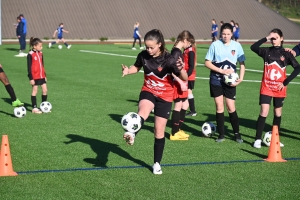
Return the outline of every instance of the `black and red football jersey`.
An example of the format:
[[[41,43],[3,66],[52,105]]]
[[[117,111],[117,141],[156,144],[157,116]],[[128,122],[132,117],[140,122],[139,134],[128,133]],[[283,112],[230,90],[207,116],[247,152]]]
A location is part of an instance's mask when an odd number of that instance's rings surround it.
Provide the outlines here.
[[[142,91],[146,91],[150,92],[154,95],[168,102],[173,102],[173,91],[174,93],[173,85],[173,81],[172,72],[179,77],[179,71],[176,65],[176,58],[169,53],[165,52],[161,55],[157,57],[153,57],[149,55],[147,51],[143,51],[138,54],[136,61],[134,66],[140,69],[143,67],[144,73],[144,83],[142,87]]]
[[[261,94],[270,96],[275,97],[286,97],[286,93],[287,87],[285,87],[280,92],[277,88],[277,85],[284,82],[287,78],[286,73],[286,69],[287,65],[291,65],[293,68],[300,67],[297,61],[291,53],[285,50],[282,46],[278,47],[258,47],[262,44],[268,40],[264,38],[255,43],[251,46],[251,50],[258,54],[259,56],[263,58],[264,62],[264,70],[263,74],[261,87],[260,92]]]

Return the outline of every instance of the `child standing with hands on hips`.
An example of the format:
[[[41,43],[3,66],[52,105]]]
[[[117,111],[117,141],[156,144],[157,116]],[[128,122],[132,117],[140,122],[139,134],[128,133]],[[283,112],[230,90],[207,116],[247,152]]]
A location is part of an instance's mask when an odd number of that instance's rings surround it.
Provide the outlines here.
[[[38,91],[38,86],[41,86],[42,90],[42,102],[47,101],[47,94],[46,75],[44,65],[43,55],[41,51],[42,49],[42,42],[39,38],[35,38],[31,37],[30,40],[30,47],[33,47],[32,48],[28,54],[27,57],[28,76],[30,81],[30,85],[32,85],[32,90],[31,99],[33,110],[32,108],[32,113],[39,114],[43,113],[42,112],[37,106],[36,96]]]

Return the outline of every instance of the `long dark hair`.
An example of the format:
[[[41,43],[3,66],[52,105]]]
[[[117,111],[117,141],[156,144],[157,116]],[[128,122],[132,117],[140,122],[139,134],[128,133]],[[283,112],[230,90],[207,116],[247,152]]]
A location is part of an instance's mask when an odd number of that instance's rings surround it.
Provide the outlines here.
[[[33,47],[39,43],[42,43],[42,40],[38,38],[35,38],[31,37],[30,40],[30,47]]]
[[[144,41],[150,40],[155,41],[157,41],[157,45],[159,43],[161,43],[160,50],[162,55],[166,50],[165,47],[165,43],[163,35],[161,31],[157,29],[154,29],[146,33],[146,35],[144,37]]]
[[[283,36],[283,34],[281,30],[277,28],[274,28],[274,29],[269,32],[272,33],[276,33],[282,38]],[[284,41],[282,40],[281,42],[281,46],[282,46]]]

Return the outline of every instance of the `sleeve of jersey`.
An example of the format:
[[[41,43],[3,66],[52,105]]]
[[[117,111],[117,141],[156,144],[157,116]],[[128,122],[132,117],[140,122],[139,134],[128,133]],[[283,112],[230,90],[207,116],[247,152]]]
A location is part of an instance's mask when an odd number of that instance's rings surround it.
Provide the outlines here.
[[[173,56],[169,56],[167,62],[168,67],[170,68],[172,73],[173,73],[177,76],[181,75],[180,74],[180,70],[177,68],[176,62],[180,55],[179,56],[176,52],[176,54],[175,53],[173,54],[171,55]],[[174,54],[176,55],[174,56]]]
[[[299,56],[300,54],[300,44],[296,45],[293,49],[296,53],[296,56]]]
[[[293,68],[294,66],[294,69],[292,73],[283,81],[283,85],[285,86],[289,84],[289,82],[293,80],[300,72],[300,66],[296,59],[294,57],[290,52],[289,54],[290,55],[289,57],[290,63],[289,63]]]
[[[33,80],[32,72],[31,69],[32,61],[32,57],[30,53],[27,55],[27,61],[28,75],[29,80]]]
[[[205,58],[205,60],[213,61],[214,59],[214,52],[215,54],[214,46],[215,45],[211,44]]]
[[[242,46],[239,44],[239,51],[238,58],[237,59],[239,63],[240,61],[240,63],[245,61],[246,59]]]
[[[188,55],[189,57],[189,64],[188,62],[189,68],[187,72],[188,76],[190,76],[191,75],[193,71],[195,66],[195,61],[194,63],[195,59],[195,53],[192,51],[190,51]]]
[[[139,69],[141,69],[143,65],[142,53],[143,52],[139,53],[134,64],[134,66],[138,68]]]
[[[264,43],[268,41],[267,40],[266,38],[262,38],[262,39],[256,42],[252,45],[251,44],[251,48],[250,46],[251,50],[260,56],[264,55],[263,54],[263,49],[259,47]]]

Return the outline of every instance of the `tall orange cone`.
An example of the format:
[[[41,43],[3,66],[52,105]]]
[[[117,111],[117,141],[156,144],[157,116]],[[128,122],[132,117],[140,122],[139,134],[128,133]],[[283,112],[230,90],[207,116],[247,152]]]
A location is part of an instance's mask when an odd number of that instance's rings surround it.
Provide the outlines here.
[[[19,175],[15,172],[13,170],[12,162],[11,157],[9,144],[8,140],[8,136],[7,135],[3,135],[2,138],[2,142],[0,154],[0,176],[15,176]]]
[[[286,160],[282,159],[280,143],[279,136],[278,126],[275,126],[275,124],[272,128],[272,132],[271,141],[269,149],[268,158],[264,159],[265,161],[270,162],[286,162]]]

